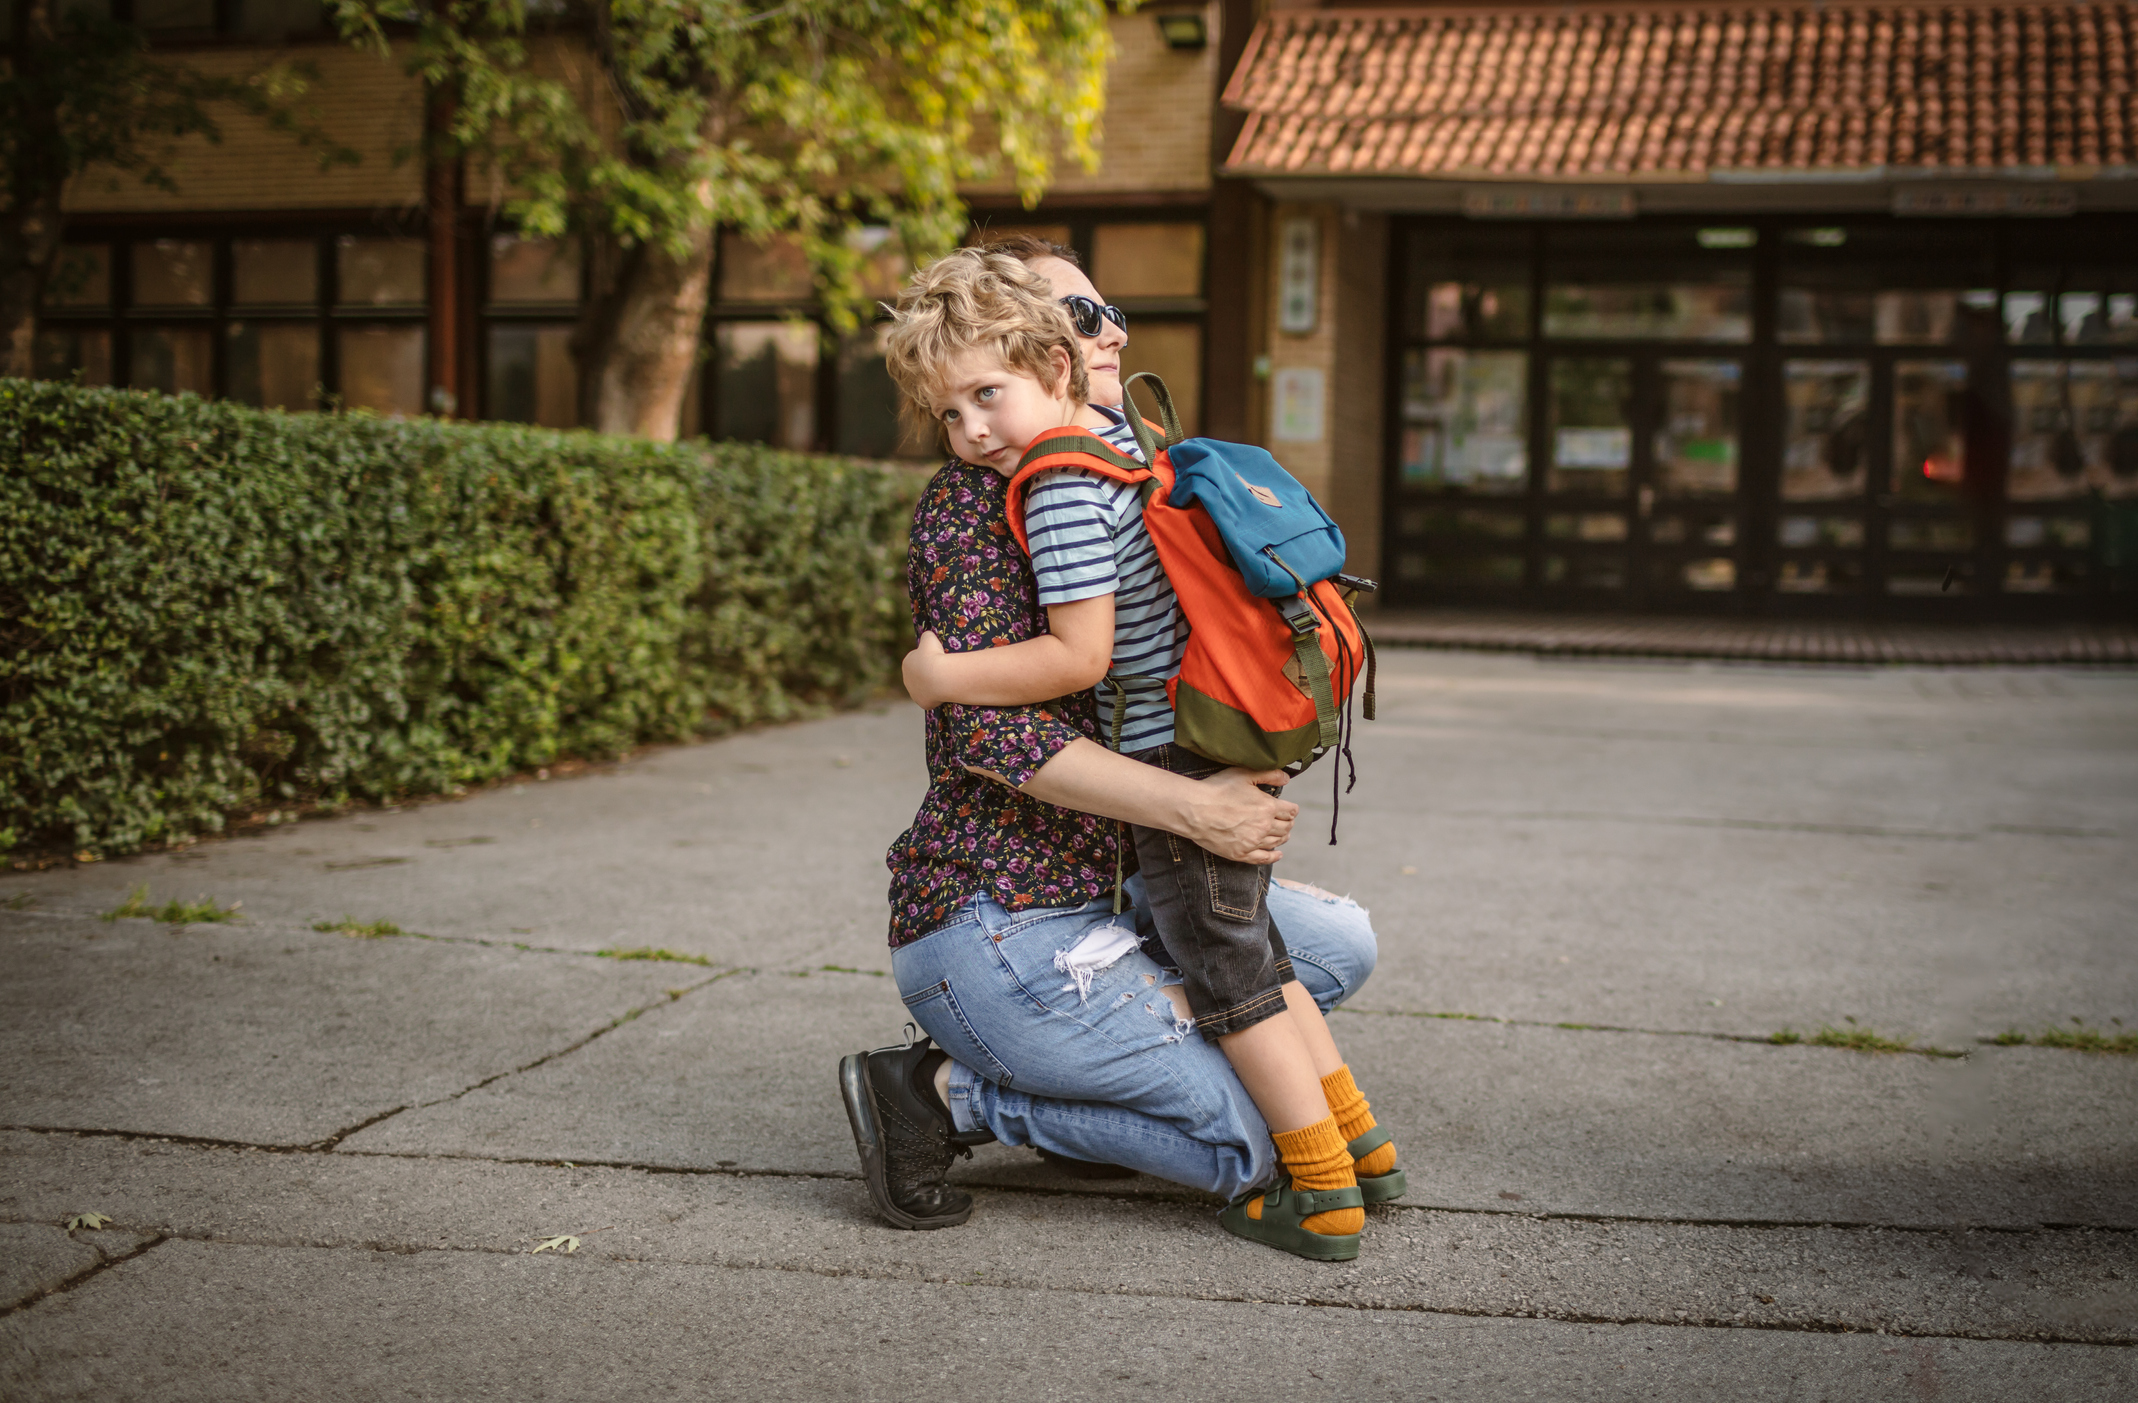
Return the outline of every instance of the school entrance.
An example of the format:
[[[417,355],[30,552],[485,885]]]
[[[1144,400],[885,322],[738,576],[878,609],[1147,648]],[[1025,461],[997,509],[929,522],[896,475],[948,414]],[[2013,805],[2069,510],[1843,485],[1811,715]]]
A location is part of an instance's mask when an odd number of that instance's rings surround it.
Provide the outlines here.
[[[1402,220],[1394,231],[1385,557],[1390,601],[1964,618],[2090,615],[2130,598],[2126,553],[2138,496],[2138,240],[2127,217],[1934,221],[1887,217],[1514,223],[1442,218]]]

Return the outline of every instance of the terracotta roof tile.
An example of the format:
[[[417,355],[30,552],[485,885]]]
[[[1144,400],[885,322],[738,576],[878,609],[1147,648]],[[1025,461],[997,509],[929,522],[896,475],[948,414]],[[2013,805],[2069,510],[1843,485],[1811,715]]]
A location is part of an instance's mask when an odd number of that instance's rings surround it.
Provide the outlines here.
[[[1492,8],[1273,12],[1261,22],[1224,97],[1249,117],[1226,165],[1231,173],[1534,177],[1677,177],[1735,170],[1911,169],[1955,173],[2018,167],[2111,167],[2138,174],[2138,0],[2051,4],[1606,5],[1538,10]]]

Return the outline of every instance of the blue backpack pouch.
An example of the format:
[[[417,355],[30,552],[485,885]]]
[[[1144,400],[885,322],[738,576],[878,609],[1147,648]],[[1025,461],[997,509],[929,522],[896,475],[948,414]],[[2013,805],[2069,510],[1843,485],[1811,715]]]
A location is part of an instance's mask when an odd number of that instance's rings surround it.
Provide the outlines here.
[[[1176,478],[1168,499],[1179,508],[1199,502],[1215,525],[1251,593],[1263,597],[1282,600],[1299,594],[1312,584],[1334,577],[1345,568],[1346,546],[1339,528],[1310,493],[1263,448],[1198,437],[1178,441],[1168,449]]]

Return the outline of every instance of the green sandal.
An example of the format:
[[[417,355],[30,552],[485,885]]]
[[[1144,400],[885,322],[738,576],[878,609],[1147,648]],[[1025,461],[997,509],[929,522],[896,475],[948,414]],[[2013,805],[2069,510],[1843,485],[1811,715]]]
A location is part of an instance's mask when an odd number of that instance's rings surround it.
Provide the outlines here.
[[[1288,1176],[1281,1185],[1263,1192],[1250,1192],[1234,1200],[1220,1215],[1220,1225],[1236,1235],[1311,1259],[1344,1262],[1358,1257],[1360,1234],[1339,1235],[1321,1234],[1303,1228],[1304,1218],[1331,1210],[1364,1207],[1359,1188],[1353,1187],[1316,1191],[1294,1189]],[[1247,1204],[1259,1197],[1262,1202],[1262,1216],[1258,1219],[1248,1217]]]
[[[1408,1189],[1404,1170],[1399,1166],[1386,1173],[1376,1176],[1358,1175],[1358,1183],[1364,1205],[1378,1204],[1401,1196]],[[1378,1126],[1348,1143],[1346,1148],[1356,1163],[1393,1140],[1393,1136],[1384,1128]]]

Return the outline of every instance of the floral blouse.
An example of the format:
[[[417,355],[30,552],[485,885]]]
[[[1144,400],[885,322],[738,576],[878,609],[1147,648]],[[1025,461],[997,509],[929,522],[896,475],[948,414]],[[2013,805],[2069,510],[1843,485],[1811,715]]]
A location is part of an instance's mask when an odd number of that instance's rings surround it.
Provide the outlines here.
[[[928,714],[925,725],[929,790],[912,824],[889,850],[892,947],[909,943],[951,922],[973,897],[984,892],[1009,911],[1080,904],[1110,890],[1115,879],[1118,833],[1111,821],[1046,804],[965,768],[976,765],[1021,785],[1077,737],[1098,738],[1088,693],[1078,703],[1004,708],[947,705]],[[1018,642],[1046,631],[1033,576],[1007,522],[1007,481],[999,472],[953,459],[932,478],[916,510],[906,573],[916,630],[934,630],[947,651],[960,652]]]

